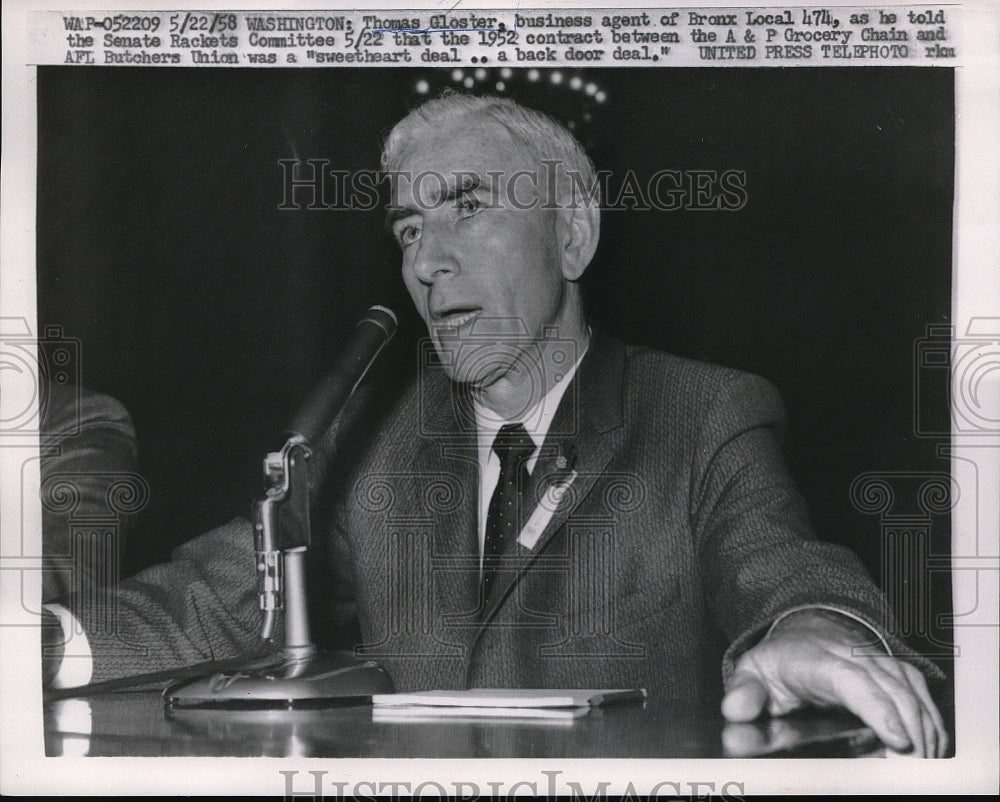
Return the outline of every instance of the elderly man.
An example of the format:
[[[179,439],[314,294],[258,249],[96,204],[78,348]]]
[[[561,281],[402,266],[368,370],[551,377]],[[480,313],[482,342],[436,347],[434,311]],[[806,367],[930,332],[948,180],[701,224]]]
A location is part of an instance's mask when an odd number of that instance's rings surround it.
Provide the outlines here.
[[[580,281],[598,246],[600,217],[592,165],[576,140],[557,123],[510,100],[451,94],[429,101],[398,124],[385,142],[382,161],[394,188],[388,223],[402,253],[402,277],[429,333],[436,359],[423,359],[418,380],[372,422],[370,402],[359,398],[341,415],[316,457],[331,468],[314,498],[329,508],[327,580],[315,590],[317,611],[330,631],[356,620],[362,637],[358,652],[382,662],[399,690],[470,687],[646,687],[654,696],[721,699],[723,714],[736,722],[816,704],[853,710],[893,749],[934,757],[945,750],[945,732],[921,672],[889,634],[884,602],[850,552],[815,540],[774,438],[783,413],[774,389],[756,377],[619,344],[586,319]],[[251,644],[257,632],[251,536],[247,522],[235,522],[177,549],[174,560],[124,583],[117,596],[117,632],[88,632],[95,680],[237,654]]]

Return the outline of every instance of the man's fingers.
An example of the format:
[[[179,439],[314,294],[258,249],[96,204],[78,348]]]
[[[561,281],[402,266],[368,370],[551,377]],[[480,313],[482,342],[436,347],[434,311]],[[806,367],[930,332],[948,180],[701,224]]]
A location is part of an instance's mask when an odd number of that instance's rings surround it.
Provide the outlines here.
[[[924,675],[914,666],[908,663],[903,663],[902,666],[914,691],[921,700],[932,723],[933,728],[937,735],[937,751],[928,756],[941,757],[947,752],[949,741],[947,730],[942,717],[930,694]]]
[[[924,677],[915,667],[904,661],[877,659],[872,668],[873,676],[893,702],[913,743],[913,755],[933,758],[943,756],[948,740],[943,721],[928,691]]]
[[[871,671],[854,664],[843,664],[832,679],[834,692],[841,704],[862,719],[888,747],[900,752],[906,752],[916,749],[923,752],[923,737],[919,709],[914,706],[913,711],[918,725],[915,738],[913,734],[913,719],[905,724],[891,695],[884,690],[878,682],[874,681]]]
[[[939,734],[929,711],[924,704],[920,702],[921,723],[924,741],[923,744],[923,757],[933,758],[939,756],[940,742]],[[916,693],[912,691],[915,697]]]
[[[936,750],[936,739],[933,727],[929,730],[924,726],[931,723],[926,718],[923,703],[914,692],[906,675],[899,661],[875,659],[872,671],[873,677],[895,708],[899,718],[911,742],[913,756],[922,757],[933,755]]]
[[[754,674],[744,670],[737,670],[730,682],[722,703],[722,712],[726,720],[734,722],[744,722],[751,721],[759,717],[764,710],[769,700],[769,694],[763,682]]]
[[[931,696],[924,676],[916,667],[908,663],[901,663],[901,668],[908,680],[911,688],[923,705],[924,723],[925,733],[930,733],[934,748],[928,748],[927,757],[943,757],[947,751],[949,738],[943,719]]]
[[[932,758],[942,757],[946,736],[943,737],[937,730],[933,720],[928,710],[923,707],[923,724],[925,736],[926,750],[925,757]]]
[[[722,705],[723,716],[730,722],[750,722],[766,711],[774,715],[782,715],[805,704],[842,706],[859,716],[891,750],[916,756],[939,757],[945,753],[948,741],[944,724],[920,671],[909,663],[887,656],[845,657],[842,643],[810,643],[808,638],[796,639],[789,634],[757,645],[742,656],[730,681]]]
[[[918,669],[903,661],[878,659],[871,662],[868,666],[855,669],[853,683],[857,683],[857,690],[841,687],[845,705],[870,726],[889,748],[916,757],[943,757],[949,740],[941,717],[927,689],[925,680]]]

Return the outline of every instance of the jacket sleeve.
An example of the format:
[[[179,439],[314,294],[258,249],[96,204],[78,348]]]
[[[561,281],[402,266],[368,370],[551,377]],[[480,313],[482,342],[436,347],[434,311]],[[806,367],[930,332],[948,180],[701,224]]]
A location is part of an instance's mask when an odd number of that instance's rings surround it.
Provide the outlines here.
[[[710,611],[730,642],[723,661],[723,676],[727,679],[741,653],[755,644],[781,614],[794,608],[817,605],[840,610],[866,623],[872,630],[873,644],[883,636],[893,654],[910,659],[928,674],[937,678],[941,672],[926,659],[918,657],[893,633],[897,630],[883,594],[872,581],[858,558],[845,547],[817,540],[809,523],[806,507],[787,470],[778,444],[785,413],[778,393],[765,379],[736,373],[718,390],[706,413],[699,437],[692,482],[692,522]]]
[[[250,521],[236,518],[229,523],[177,547],[168,563],[153,566],[98,593],[81,594],[64,601],[84,630],[93,656],[93,682],[187,666],[205,661],[235,657],[252,650],[259,640],[261,621],[256,592],[254,543]]]
[[[257,601],[256,560],[252,524],[240,517],[177,547],[168,562],[146,569],[112,587],[61,600],[81,624],[87,636],[93,658],[93,682],[160,671],[251,654],[258,647],[263,617]],[[355,455],[342,449],[340,441],[368,434],[357,422],[358,410],[365,408],[368,390],[362,387],[317,445],[310,460],[310,483],[312,539],[306,563],[312,635],[319,645],[341,647],[353,644],[356,612],[350,554],[340,533],[339,513],[342,491],[336,490]],[[281,642],[283,627],[280,613],[275,626],[275,642]],[[342,470],[332,469],[339,462]]]
[[[52,383],[45,384],[40,432],[41,472],[42,539],[45,562],[43,573],[43,601],[54,600],[77,587],[101,585],[108,577],[105,569],[108,559],[117,559],[124,551],[138,511],[148,498],[146,483],[137,472],[137,444],[135,430],[128,412],[117,399],[79,387]],[[92,523],[100,520],[102,530],[112,526],[115,534],[98,548],[93,547],[74,550],[73,527],[75,522]]]

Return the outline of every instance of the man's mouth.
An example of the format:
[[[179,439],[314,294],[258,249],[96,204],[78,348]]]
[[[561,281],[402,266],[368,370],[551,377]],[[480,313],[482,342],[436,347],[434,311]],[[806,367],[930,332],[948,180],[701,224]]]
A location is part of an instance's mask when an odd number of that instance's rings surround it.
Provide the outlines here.
[[[432,323],[435,328],[446,328],[456,329],[471,321],[480,314],[481,309],[477,307],[454,307],[438,312],[432,313]]]

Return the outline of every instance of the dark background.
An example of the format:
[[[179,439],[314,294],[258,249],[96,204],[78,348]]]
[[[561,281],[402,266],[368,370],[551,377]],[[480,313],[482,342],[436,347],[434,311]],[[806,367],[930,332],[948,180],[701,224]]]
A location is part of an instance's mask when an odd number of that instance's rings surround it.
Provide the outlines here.
[[[384,231],[381,212],[283,210],[282,158],[326,158],[335,170],[375,169],[380,137],[405,111],[417,77],[447,84],[451,73],[382,70],[38,68],[38,297],[40,326],[55,325],[82,342],[82,383],[123,400],[137,424],[141,471],[153,489],[125,558],[125,573],[166,558],[174,545],[247,510],[260,485],[260,461],[370,301],[387,303],[403,314],[403,326],[381,368],[406,372],[413,340],[422,331],[398,278],[398,254]],[[593,317],[621,339],[759,373],[777,384],[789,408],[788,457],[822,537],[853,547],[878,580],[884,576],[879,518],[854,509],[848,491],[855,477],[868,471],[949,471],[933,440],[914,435],[914,387],[924,387],[923,407],[947,430],[947,387],[916,380],[913,353],[927,326],[950,321],[954,105],[951,69],[777,69],[592,70],[584,74],[609,94],[584,134],[599,168],[648,175],[659,169],[745,170],[748,202],[740,211],[609,211],[602,217],[602,244],[586,279]],[[518,73],[529,99],[578,119],[581,106],[545,80],[530,88]],[[931,551],[949,554],[948,517],[934,518]],[[950,611],[950,585],[933,588],[935,611]]]

